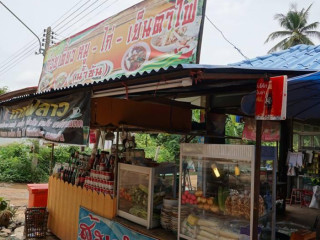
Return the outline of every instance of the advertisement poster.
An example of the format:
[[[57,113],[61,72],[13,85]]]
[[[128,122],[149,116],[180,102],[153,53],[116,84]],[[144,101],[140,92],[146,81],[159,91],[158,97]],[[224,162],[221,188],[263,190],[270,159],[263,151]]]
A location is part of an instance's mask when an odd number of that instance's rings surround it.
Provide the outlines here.
[[[203,18],[204,0],[145,0],[123,11],[80,32],[49,48],[44,59],[42,72],[39,83],[38,92],[62,88],[76,85],[97,82],[123,76],[133,75],[139,72],[149,71],[185,63],[198,63],[199,44],[201,40],[201,29]]]
[[[151,238],[126,227],[114,221],[108,220],[110,219],[103,218],[93,213],[82,207],[80,207],[79,216],[78,235],[77,240],[92,240],[96,239],[117,240],[156,240],[153,238]]]
[[[287,91],[287,76],[279,76],[275,77],[271,77],[268,81],[268,79],[259,79],[257,83],[256,98],[256,110],[255,115],[257,120],[286,120]]]
[[[86,145],[88,142],[90,126],[90,102],[91,96],[90,92],[79,91],[77,94],[60,97],[50,98],[36,98],[22,103],[5,106],[0,106],[0,137],[11,138],[41,138],[53,142],[81,145]]]
[[[261,140],[266,142],[270,142],[279,141],[280,139],[280,124],[279,122],[271,121],[263,121],[262,124],[262,136]],[[245,118],[244,120],[245,124],[242,136],[242,139],[256,141],[256,120],[253,118]]]

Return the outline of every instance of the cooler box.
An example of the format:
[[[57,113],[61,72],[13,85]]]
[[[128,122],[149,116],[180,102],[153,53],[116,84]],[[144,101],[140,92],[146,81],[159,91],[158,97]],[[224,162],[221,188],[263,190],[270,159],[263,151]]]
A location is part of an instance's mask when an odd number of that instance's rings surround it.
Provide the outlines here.
[[[47,206],[48,190],[48,184],[27,184],[29,192],[29,199],[28,206],[29,208],[34,207],[45,207]]]

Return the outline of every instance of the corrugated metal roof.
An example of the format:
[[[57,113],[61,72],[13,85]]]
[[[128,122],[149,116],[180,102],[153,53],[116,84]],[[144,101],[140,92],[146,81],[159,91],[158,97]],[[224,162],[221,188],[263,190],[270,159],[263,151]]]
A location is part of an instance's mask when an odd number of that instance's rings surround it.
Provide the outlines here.
[[[132,79],[136,79],[140,77],[150,77],[155,75],[166,74],[177,72],[184,70],[196,71],[200,70],[204,73],[220,73],[243,74],[256,74],[273,73],[286,74],[290,73],[294,75],[300,75],[305,74],[309,72],[315,72],[308,69],[274,69],[243,66],[219,65],[190,64],[178,64],[180,65],[157,69],[150,71],[128,76],[122,76],[121,78],[107,79],[99,82],[95,82],[90,84],[80,84],[63,88],[57,89],[53,89],[39,93],[25,94],[20,96],[16,96],[11,98],[0,101],[0,104],[12,102],[18,100],[18,101],[29,98],[38,97],[49,94],[59,93],[72,90],[88,88],[98,86],[107,86],[108,83],[115,82],[127,81]]]
[[[230,64],[228,65],[233,66],[244,67],[265,68],[271,69],[304,70],[302,69],[309,70],[313,70],[317,71],[320,70],[320,45],[316,46],[313,46],[301,44],[302,45],[297,45],[288,49],[270,54],[239,62]]]

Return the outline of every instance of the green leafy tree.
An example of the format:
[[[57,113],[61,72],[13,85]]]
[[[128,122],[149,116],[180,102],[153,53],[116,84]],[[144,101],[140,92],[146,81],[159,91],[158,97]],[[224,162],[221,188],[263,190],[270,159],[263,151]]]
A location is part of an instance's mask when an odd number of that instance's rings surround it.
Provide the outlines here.
[[[310,24],[308,23],[308,19],[310,11],[312,4],[306,9],[298,10],[296,5],[292,4],[287,14],[283,14],[279,13],[274,16],[274,19],[278,21],[280,25],[284,30],[274,32],[269,35],[265,42],[266,43],[270,41],[274,40],[278,38],[284,38],[279,42],[272,48],[270,49],[268,53],[274,52],[278,50],[283,50],[299,44],[313,45],[315,44],[311,41],[311,37],[315,37],[320,39],[320,32],[315,30],[319,27],[319,22],[314,22]]]
[[[3,86],[5,87],[1,87],[0,90],[0,95],[7,93],[9,90],[7,86]]]
[[[37,147],[36,144],[31,144],[36,142],[32,140],[22,143],[15,143],[0,147],[0,182],[47,182],[49,175],[49,170],[51,155],[52,147],[43,146],[39,146],[39,152],[37,153],[31,150],[31,145]],[[69,162],[71,153],[79,149],[78,147],[72,146],[59,146],[54,148],[54,160],[52,166],[57,162]],[[32,167],[32,159],[36,156],[38,160],[38,163],[36,167]]]

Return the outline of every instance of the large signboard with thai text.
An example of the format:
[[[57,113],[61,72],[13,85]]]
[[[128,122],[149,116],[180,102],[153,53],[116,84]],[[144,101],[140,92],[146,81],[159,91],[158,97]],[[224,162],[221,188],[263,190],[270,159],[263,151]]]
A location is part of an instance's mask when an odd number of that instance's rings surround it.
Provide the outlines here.
[[[84,92],[79,91],[76,95],[70,95],[61,97],[49,98],[38,98],[11,105],[3,106],[0,107],[0,137],[11,138],[41,138],[53,142],[83,145],[88,145],[90,117],[90,103],[91,93],[86,91]]]
[[[205,0],[145,0],[75,35],[70,37],[48,49],[44,61],[38,88],[39,92],[71,86],[102,81],[106,79],[113,79],[117,77],[133,75],[137,73],[187,63],[198,63],[201,39]]]

